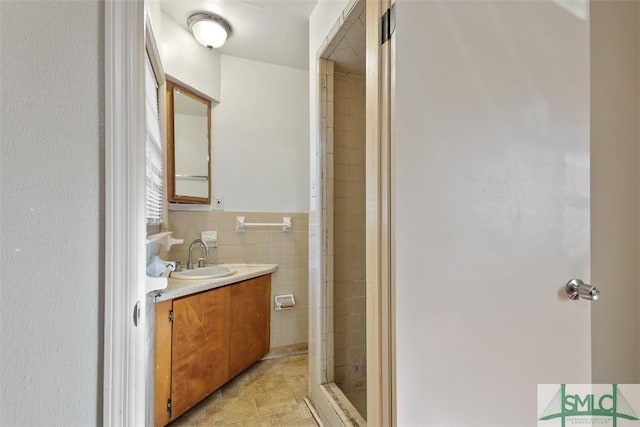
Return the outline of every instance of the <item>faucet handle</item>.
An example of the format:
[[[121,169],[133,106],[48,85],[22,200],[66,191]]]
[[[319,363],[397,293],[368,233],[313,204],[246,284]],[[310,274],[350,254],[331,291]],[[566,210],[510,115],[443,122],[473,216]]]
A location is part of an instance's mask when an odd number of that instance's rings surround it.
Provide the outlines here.
[[[175,261],[175,271],[178,272],[182,271],[184,267],[181,261]]]
[[[198,268],[202,268],[205,267],[205,260],[206,262],[207,258],[199,258],[198,261]]]

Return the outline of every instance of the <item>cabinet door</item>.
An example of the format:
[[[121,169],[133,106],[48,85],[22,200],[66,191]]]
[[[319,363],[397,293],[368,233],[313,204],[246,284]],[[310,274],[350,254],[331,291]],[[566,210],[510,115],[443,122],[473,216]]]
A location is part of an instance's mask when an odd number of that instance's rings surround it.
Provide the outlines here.
[[[173,307],[174,312],[172,362],[172,419],[174,419],[226,382],[228,378],[229,342],[229,286],[174,300]]]
[[[155,382],[154,405],[154,420],[155,426],[163,426],[169,423],[170,415],[167,405],[171,391],[171,376],[172,328],[170,318],[170,312],[172,308],[173,300],[167,300],[155,304]]]
[[[269,351],[270,341],[270,293],[271,275],[266,275],[230,286],[231,298],[231,306],[229,362],[229,376],[233,377],[258,360]]]

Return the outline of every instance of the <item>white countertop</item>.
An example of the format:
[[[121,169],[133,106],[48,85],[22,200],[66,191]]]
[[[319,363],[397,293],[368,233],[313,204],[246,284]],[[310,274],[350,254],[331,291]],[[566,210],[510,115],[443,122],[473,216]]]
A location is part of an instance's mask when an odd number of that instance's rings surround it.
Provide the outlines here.
[[[168,286],[164,289],[153,291],[156,302],[168,300],[220,287],[275,272],[278,268],[278,264],[221,264],[237,272],[232,275],[213,279],[192,280],[184,279],[178,279],[170,277],[168,281]]]

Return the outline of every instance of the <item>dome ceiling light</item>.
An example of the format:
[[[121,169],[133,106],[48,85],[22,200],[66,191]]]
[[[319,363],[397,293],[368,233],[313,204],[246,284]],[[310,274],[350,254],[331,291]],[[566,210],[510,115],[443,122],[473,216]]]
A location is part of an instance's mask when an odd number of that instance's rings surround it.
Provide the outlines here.
[[[231,33],[231,28],[228,22],[221,17],[215,14],[202,12],[192,14],[188,19],[187,22],[189,28],[198,42],[210,50],[221,47],[225,42]]]

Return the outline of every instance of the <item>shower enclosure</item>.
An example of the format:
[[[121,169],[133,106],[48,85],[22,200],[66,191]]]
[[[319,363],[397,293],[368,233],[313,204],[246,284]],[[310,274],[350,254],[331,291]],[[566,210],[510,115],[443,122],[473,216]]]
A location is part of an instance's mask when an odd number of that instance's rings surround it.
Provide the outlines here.
[[[364,1],[359,1],[347,12],[340,28],[320,56],[320,106],[322,118],[320,145],[322,164],[322,227],[323,288],[325,292],[326,309],[323,313],[327,327],[325,345],[326,369],[323,380],[326,397],[338,408],[342,418],[364,426],[367,410],[366,311],[365,162],[366,147],[365,122],[365,62],[366,44],[365,33],[366,21]]]

